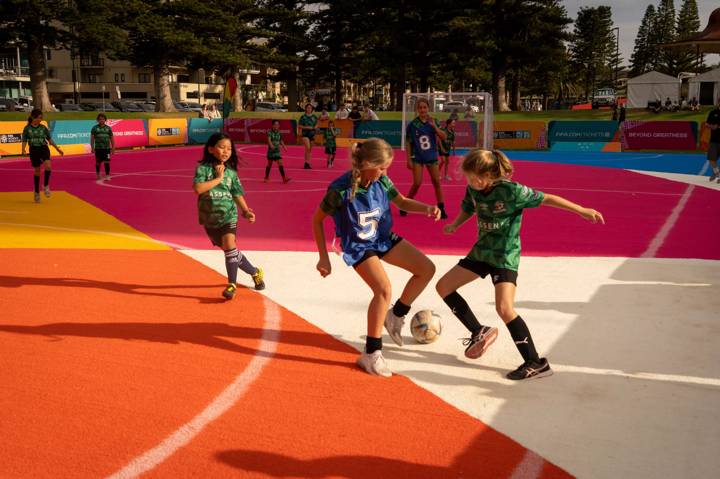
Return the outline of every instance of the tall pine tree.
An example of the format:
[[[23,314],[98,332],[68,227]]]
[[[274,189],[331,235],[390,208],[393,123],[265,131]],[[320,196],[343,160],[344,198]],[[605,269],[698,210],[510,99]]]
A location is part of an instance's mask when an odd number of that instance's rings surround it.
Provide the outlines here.
[[[655,7],[652,4],[647,7],[636,36],[634,50],[631,59],[631,75],[636,76],[652,70],[652,54],[654,46],[650,44],[652,37],[652,30],[654,26],[656,13]]]
[[[585,96],[589,98],[597,86],[607,86],[612,85],[612,72],[611,64],[615,51],[615,38],[613,31],[612,13],[610,6],[599,6],[597,7],[582,7],[575,22],[573,37],[570,47],[572,61],[583,85]]]
[[[678,55],[673,51],[661,48],[660,45],[673,42],[676,38],[676,22],[674,0],[660,0],[657,11],[653,28],[652,43],[654,47],[653,50],[652,61],[653,69],[672,76],[677,76],[677,59]]]
[[[682,40],[686,39],[699,31],[701,25],[699,17],[697,4],[696,0],[684,0],[679,11],[677,21],[677,40]],[[696,60],[697,56],[692,46],[678,51],[677,60],[677,69],[681,72],[696,72],[703,69],[702,55],[699,65]]]

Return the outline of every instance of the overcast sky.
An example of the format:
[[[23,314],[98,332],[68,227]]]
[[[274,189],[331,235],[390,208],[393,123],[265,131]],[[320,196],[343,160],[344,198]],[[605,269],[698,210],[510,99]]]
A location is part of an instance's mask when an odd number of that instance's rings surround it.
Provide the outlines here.
[[[568,12],[569,16],[574,21],[580,7],[593,7],[602,5],[611,6],[614,24],[620,29],[620,51],[623,58],[623,64],[628,65],[633,51],[635,39],[638,29],[647,6],[651,4],[658,6],[660,0],[561,0]],[[720,7],[720,0],[696,0],[698,7],[701,26],[701,32],[707,25],[710,14],[714,9]],[[710,55],[705,58],[710,65],[719,62],[720,56]],[[674,0],[676,12],[680,9],[683,0]]]

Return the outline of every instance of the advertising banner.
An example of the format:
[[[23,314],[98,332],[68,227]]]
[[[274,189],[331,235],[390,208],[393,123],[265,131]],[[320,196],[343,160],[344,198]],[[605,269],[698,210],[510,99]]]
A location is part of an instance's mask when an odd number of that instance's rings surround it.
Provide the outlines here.
[[[336,131],[337,138],[353,138],[353,122],[350,120],[333,120]],[[317,126],[319,131],[315,138],[315,143],[319,145],[324,145],[324,136],[330,120],[319,120]]]
[[[705,122],[700,123],[700,139],[698,149],[702,151],[707,151],[709,147],[710,137],[711,131]]]
[[[684,121],[634,121],[624,121],[622,128],[622,145],[624,150],[636,150],[640,149],[659,150],[696,150],[698,142],[698,126],[696,122]]]
[[[245,142],[267,144],[268,132],[271,128],[272,124],[272,119],[256,119],[245,119]],[[287,145],[295,144],[297,140],[295,132],[295,120],[279,120],[279,128],[283,142]]]
[[[246,120],[238,118],[229,118],[225,120],[225,133],[235,142],[239,142],[243,143],[247,141],[246,138]]]
[[[28,124],[27,121],[0,121],[0,156],[21,155],[22,132],[26,125]],[[48,127],[47,121],[43,121],[42,124]],[[26,152],[30,149],[26,147]]]
[[[113,134],[116,148],[128,148],[146,146],[148,145],[148,135],[145,120],[139,119],[108,119],[106,123],[113,129]]]
[[[205,144],[211,135],[222,132],[223,124],[222,118],[217,118],[210,120],[203,118],[190,118],[188,128],[188,139],[191,144]]]
[[[478,123],[474,121],[457,120],[455,123],[455,144],[456,148],[473,148],[477,146],[478,136]],[[441,121],[441,127],[445,127],[445,123]]]
[[[539,121],[496,121],[493,125],[494,148],[501,149],[545,149],[547,146],[546,142],[547,132],[545,122]]]
[[[401,121],[391,120],[379,120],[375,121],[363,121],[358,123],[354,138],[365,139],[375,137],[380,138],[384,140],[394,147],[400,147],[401,143]],[[352,126],[350,126],[350,130],[352,130]]]
[[[148,120],[148,135],[149,145],[175,145],[184,144],[188,142],[187,127],[187,118],[152,118]]]
[[[556,142],[606,142],[617,141],[617,137],[619,124],[617,121],[550,121],[548,127],[548,134],[549,146],[551,146]]]

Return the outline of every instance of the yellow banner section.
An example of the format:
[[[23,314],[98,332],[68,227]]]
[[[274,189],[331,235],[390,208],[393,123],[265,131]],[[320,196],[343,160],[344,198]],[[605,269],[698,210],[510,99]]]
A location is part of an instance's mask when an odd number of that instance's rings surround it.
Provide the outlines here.
[[[338,139],[343,138],[353,138],[354,134],[353,127],[353,122],[350,120],[333,120],[334,126],[336,130]],[[319,120],[316,127],[320,131],[315,135],[314,144],[317,145],[324,145],[324,132],[328,127],[329,120]],[[298,143],[301,143],[301,133],[298,126]],[[341,146],[338,142],[336,146]]]
[[[699,145],[699,149],[703,151],[707,151],[709,147],[711,130],[710,129],[705,122],[700,122],[700,130],[699,137],[700,135]]]
[[[0,248],[24,248],[95,249],[168,250],[168,246],[134,229],[118,220],[114,217],[68,193],[61,191],[54,191],[51,198],[42,197],[41,204],[34,203],[32,191],[25,192],[0,192]]]
[[[15,155],[21,155],[22,131],[28,123],[25,121],[0,121],[0,156]],[[48,128],[48,123],[45,121],[40,122]],[[51,154],[56,153],[52,147],[50,146]],[[26,154],[29,149],[26,146]]]
[[[501,149],[543,149],[547,147],[547,133],[545,121],[495,121],[493,124],[494,143],[494,148]],[[480,131],[482,131],[482,122],[480,125]]]
[[[148,129],[149,145],[173,145],[184,144],[188,142],[187,122],[186,118],[156,118],[148,120]]]

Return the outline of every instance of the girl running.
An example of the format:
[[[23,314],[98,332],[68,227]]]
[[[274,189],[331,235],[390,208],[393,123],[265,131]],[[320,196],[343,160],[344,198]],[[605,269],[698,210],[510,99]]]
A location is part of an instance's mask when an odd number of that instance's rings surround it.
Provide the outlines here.
[[[47,127],[41,124],[43,118],[42,111],[38,109],[33,109],[28,119],[28,124],[23,128],[22,137],[21,154],[25,156],[26,146],[29,142],[30,148],[29,150],[31,163],[34,170],[34,201],[38,204],[41,200],[39,188],[41,167],[44,165],[44,193],[46,198],[50,198],[51,194],[49,187],[49,183],[51,172],[50,150],[48,144],[53,146],[61,156],[65,154],[54,142]]]
[[[408,193],[408,198],[414,198],[422,183],[423,173],[423,167],[427,167],[435,192],[442,219],[448,218],[444,208],[443,194],[440,183],[440,174],[438,164],[438,140],[446,140],[446,133],[438,127],[437,123],[429,114],[429,101],[425,98],[419,98],[416,102],[416,111],[418,116],[407,125],[406,138],[408,149],[407,167],[413,172],[413,183]],[[405,215],[405,211],[400,210],[401,217]]]
[[[243,217],[250,223],[255,222],[255,214],[248,206],[244,198],[244,191],[237,175],[238,156],[231,140],[226,134],[215,133],[208,140],[203,151],[203,156],[196,170],[193,189],[198,196],[199,223],[204,226],[206,232],[213,245],[222,248],[225,254],[225,261],[229,284],[221,294],[227,299],[233,299],[237,288],[236,283],[238,268],[251,276],[256,290],[265,289],[263,270],[252,265],[248,259],[236,247],[236,232],[239,207]]]
[[[388,377],[392,374],[382,354],[382,330],[384,325],[393,341],[401,346],[403,342],[401,332],[405,317],[409,311],[412,303],[424,289],[434,275],[435,265],[410,243],[392,232],[392,219],[390,202],[407,211],[423,213],[437,220],[440,214],[439,209],[405,197],[398,192],[386,174],[392,162],[393,155],[392,148],[382,139],[372,138],[363,143],[356,143],[352,149],[351,157],[352,169],[331,183],[312,221],[313,232],[320,257],[316,268],[324,278],[331,273],[331,265],[327,251],[323,223],[327,216],[332,216],[335,224],[336,236],[340,238],[345,263],[352,266],[373,292],[373,297],[369,305],[367,315],[367,334],[365,350],[356,363],[369,374]],[[388,309],[392,294],[391,285],[380,259],[388,263],[409,271],[412,275],[399,298],[392,308]]]
[[[302,142],[305,148],[304,157],[304,169],[310,169],[311,167],[310,162],[312,154],[312,144],[315,137],[318,118],[313,113],[313,106],[309,102],[305,107],[305,113],[299,118],[299,127],[301,131]]]
[[[448,174],[450,159],[450,155],[455,155],[455,119],[450,119],[446,120],[445,128],[440,129],[446,134],[446,138],[440,142],[440,165],[439,167],[441,174],[444,169],[444,179],[449,181],[451,178]]]
[[[282,147],[286,153],[287,149],[282,139],[282,135],[279,128],[279,120],[272,120],[271,128],[268,132],[268,140],[267,163],[265,173],[264,182],[269,182],[269,176],[273,162],[277,162],[279,171],[281,175],[283,183],[286,183],[290,181],[285,175],[280,148]]]
[[[336,138],[337,134],[333,120],[329,120],[327,128],[325,134],[325,140],[324,144],[325,148],[325,152],[327,156],[327,166],[328,168],[332,167],[335,159],[336,151]]]
[[[106,180],[110,180],[110,159],[114,152],[115,146],[112,128],[106,124],[107,118],[104,113],[97,114],[97,125],[93,126],[91,130],[91,138],[90,142],[91,150],[95,155],[96,160],[95,167],[97,180],[101,180],[100,165],[104,163],[105,177]]]
[[[498,150],[474,149],[465,157],[461,167],[468,184],[460,212],[453,222],[444,226],[444,233],[451,234],[473,216],[477,215],[478,239],[468,255],[442,277],[436,285],[436,290],[457,317],[470,332],[471,336],[464,341],[466,357],[473,359],[479,358],[497,338],[498,328],[481,325],[457,289],[477,279],[490,275],[495,291],[496,311],[506,325],[524,362],[516,369],[505,376],[509,379],[518,380],[548,376],[553,374],[547,359],[539,357],[527,325],[514,309],[514,302],[521,248],[519,234],[523,209],[547,205],[572,211],[593,223],[604,222],[603,216],[598,211],[580,206],[556,195],[545,194],[509,180],[514,168],[505,154]]]

